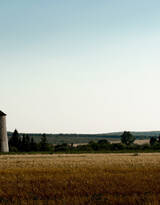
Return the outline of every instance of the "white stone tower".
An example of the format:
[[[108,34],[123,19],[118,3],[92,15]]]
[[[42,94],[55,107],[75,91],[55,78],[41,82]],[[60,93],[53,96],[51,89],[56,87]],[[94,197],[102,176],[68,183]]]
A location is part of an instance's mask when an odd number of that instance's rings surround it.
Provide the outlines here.
[[[9,152],[8,139],[6,125],[6,114],[1,111],[0,112],[0,152]]]

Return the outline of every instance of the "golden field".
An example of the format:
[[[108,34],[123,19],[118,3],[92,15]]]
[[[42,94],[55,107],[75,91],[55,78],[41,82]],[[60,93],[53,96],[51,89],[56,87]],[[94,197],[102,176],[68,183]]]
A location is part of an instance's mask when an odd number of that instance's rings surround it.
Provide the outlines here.
[[[43,204],[64,205],[99,205],[103,204],[112,205],[130,205],[134,204],[141,205],[156,205],[160,204],[160,153],[155,153],[151,154],[139,154],[138,156],[133,154],[68,154],[46,155],[0,155],[0,204],[35,204],[39,205]]]

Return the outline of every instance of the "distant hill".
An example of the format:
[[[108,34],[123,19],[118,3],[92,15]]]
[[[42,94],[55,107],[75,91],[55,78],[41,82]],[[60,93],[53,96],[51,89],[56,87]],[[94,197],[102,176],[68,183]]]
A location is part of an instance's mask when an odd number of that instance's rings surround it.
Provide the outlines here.
[[[94,134],[46,134],[49,143],[55,144],[68,143],[80,144],[81,143],[87,143],[90,141],[97,141],[101,139],[107,139],[112,141],[117,140],[119,140],[121,135],[124,132],[114,132],[110,133]],[[156,131],[134,132],[135,131],[131,132],[136,138],[137,139],[141,140],[145,139],[149,139],[150,137],[154,136],[158,137],[160,135],[160,131]],[[29,136],[34,138],[36,142],[39,142],[42,135],[41,133],[27,133]],[[13,132],[8,132],[9,139],[11,137],[12,133]],[[21,134],[23,134],[22,132]]]
[[[130,132],[135,136],[140,138],[140,139],[144,137],[146,139],[147,138],[148,140],[148,137],[157,136],[157,138],[160,134],[160,131],[142,131],[138,132],[132,131]],[[116,136],[114,137],[120,136],[122,136],[120,135],[124,132],[112,132],[110,133],[98,134],[101,135],[109,137],[107,136],[114,136],[112,137]]]

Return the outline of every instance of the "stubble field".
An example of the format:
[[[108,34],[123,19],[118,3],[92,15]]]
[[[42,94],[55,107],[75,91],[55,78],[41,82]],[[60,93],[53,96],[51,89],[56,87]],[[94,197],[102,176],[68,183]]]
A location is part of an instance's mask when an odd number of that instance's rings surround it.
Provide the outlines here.
[[[38,155],[0,155],[0,204],[35,204],[39,205],[43,204],[64,205],[97,205],[101,204],[116,205],[134,204],[143,205],[156,205],[160,204],[160,153],[148,154],[134,154],[76,154]]]

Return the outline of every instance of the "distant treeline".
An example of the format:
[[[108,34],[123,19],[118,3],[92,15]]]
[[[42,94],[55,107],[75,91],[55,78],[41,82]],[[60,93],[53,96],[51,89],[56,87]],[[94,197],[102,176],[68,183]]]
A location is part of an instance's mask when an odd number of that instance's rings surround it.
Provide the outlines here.
[[[47,139],[45,134],[42,135],[40,141],[41,142],[35,142],[34,137],[27,134],[19,134],[17,130],[15,130],[12,135],[9,139],[9,148],[10,152],[34,152],[41,151],[43,152],[53,150],[53,148],[52,144],[48,143]]]
[[[73,143],[75,144],[88,143],[92,140],[98,142],[99,140],[106,139],[110,141],[115,140],[119,140],[121,135],[122,135],[122,132],[113,132],[115,133],[99,134],[61,134],[46,134],[46,136],[48,140],[48,142],[52,144]],[[154,131],[152,132],[131,132],[132,135],[136,137],[136,139],[141,139],[139,140],[146,139],[150,139],[150,137],[157,137],[160,135],[160,131]],[[34,138],[35,142],[39,143],[43,134],[39,133],[28,133],[29,136]],[[11,137],[13,133],[12,132],[8,132],[9,139]],[[20,133],[20,135],[24,135],[26,133]]]
[[[150,144],[144,144],[142,145],[134,144],[134,142],[136,138],[132,133],[128,132],[125,131],[120,137],[121,142],[119,143],[111,143],[106,139],[99,139],[98,141],[94,141],[92,140],[88,143],[84,145],[76,145],[75,147],[74,143],[69,143],[71,144],[65,143],[57,144],[55,145],[48,142],[48,139],[46,134],[42,134],[39,142],[35,141],[33,136],[28,134],[19,134],[17,130],[15,130],[9,140],[9,144],[10,152],[50,152],[54,153],[61,152],[70,153],[91,152],[102,152],[123,151],[137,151],[137,152],[141,151],[158,150],[160,151],[160,136],[158,137],[150,137]]]

